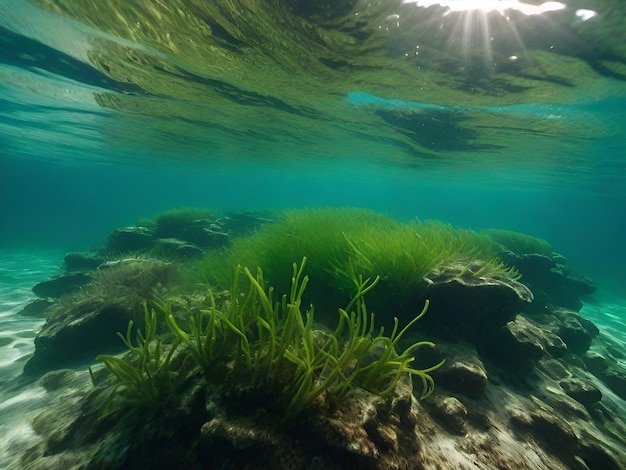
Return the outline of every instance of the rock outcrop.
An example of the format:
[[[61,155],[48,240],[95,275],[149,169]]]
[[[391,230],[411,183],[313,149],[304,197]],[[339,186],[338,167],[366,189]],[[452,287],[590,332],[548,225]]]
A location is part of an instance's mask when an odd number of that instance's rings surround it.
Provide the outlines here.
[[[56,368],[38,380],[50,400],[32,425],[39,437],[19,458],[18,468],[215,468],[294,469],[429,469],[523,468],[533,470],[618,470],[626,466],[626,377],[620,343],[607,341],[595,324],[578,313],[580,298],[594,291],[591,283],[568,270],[562,256],[508,254],[508,260],[524,274],[519,281],[504,276],[474,275],[481,266],[448,265],[431,273],[420,296],[430,300],[430,309],[402,341],[424,337],[437,343],[434,348],[418,348],[411,366],[421,370],[445,359],[445,364],[431,373],[436,385],[434,393],[420,402],[414,395],[423,386],[419,377],[402,377],[392,397],[384,399],[356,386],[340,401],[323,394],[291,422],[283,423],[274,403],[277,397],[242,384],[212,381],[211,375],[192,371],[177,395],[157,408],[101,414],[107,391],[76,379],[77,373],[59,368],[90,362],[95,355],[124,349],[116,333],[127,329],[128,319],[140,320],[142,310],[132,301],[153,295],[153,288],[167,293],[170,264],[143,257],[103,261],[106,257],[74,254],[65,258],[66,270],[89,277],[81,297],[67,279],[41,288],[42,304],[29,308],[50,317],[35,340],[36,352],[24,369],[31,379]],[[129,249],[160,250],[184,260],[227,242],[231,233],[243,233],[262,220],[242,216],[238,218],[204,219],[156,233],[154,228],[117,229],[103,254]]]
[[[152,222],[139,226],[122,227],[115,230],[109,235],[106,245],[98,251],[100,256],[106,257],[148,252],[157,248],[157,253],[173,256],[179,255],[184,258],[203,255],[203,250],[221,248],[229,242],[231,238],[247,234],[264,224],[271,223],[271,219],[247,212],[232,212],[220,217],[206,218],[173,217],[162,223]]]
[[[532,302],[533,297],[531,292],[525,285],[509,278],[484,276],[464,275],[465,265],[456,265],[439,269],[427,276],[427,285],[423,296],[431,301],[428,313],[420,322],[420,327],[439,338],[470,341],[474,344],[481,344],[484,339],[490,337]]]
[[[164,294],[175,276],[175,267],[171,264],[157,260],[130,258],[102,264],[99,270],[86,274],[90,281],[80,293],[68,294],[53,302],[47,299],[40,299],[26,308],[24,314],[38,312],[47,316],[46,322],[35,338],[35,351],[24,367],[25,374],[31,375],[91,361],[99,354],[121,351],[124,347],[118,336],[117,332],[126,332],[129,321],[134,320],[135,328],[142,325],[144,317],[143,308],[144,299]]]
[[[92,277],[88,273],[76,272],[57,275],[50,279],[36,284],[32,289],[35,294],[40,297],[45,298],[47,297],[58,298],[75,291],[92,281]]]
[[[518,269],[522,276],[522,282],[530,288],[535,298],[529,312],[544,313],[544,307],[551,305],[560,306],[577,311],[581,310],[582,304],[581,298],[593,294],[596,289],[591,280],[577,273],[566,265],[566,259],[562,256],[555,253],[549,256],[538,254],[517,254],[504,249],[499,255],[505,263]]]
[[[28,375],[39,374],[47,371],[84,363],[89,363],[99,354],[122,351],[123,345],[117,336],[117,332],[126,331],[129,320],[135,318],[135,312],[131,311],[125,302],[106,302],[96,299],[81,302],[73,305],[66,310],[62,311],[63,306],[48,320],[35,339],[35,355],[25,364],[24,373]]]

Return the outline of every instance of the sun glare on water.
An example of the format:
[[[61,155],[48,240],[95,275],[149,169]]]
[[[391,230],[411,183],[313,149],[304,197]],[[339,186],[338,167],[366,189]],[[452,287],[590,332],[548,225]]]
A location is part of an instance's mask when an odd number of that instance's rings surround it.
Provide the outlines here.
[[[514,10],[527,15],[535,15],[547,12],[561,10],[567,7],[564,3],[549,1],[539,5],[529,4],[513,0],[404,0],[404,3],[415,3],[417,6],[426,7],[437,5],[448,8],[449,12],[468,11],[481,11],[487,13],[496,11],[504,15],[507,10]]]
[[[534,4],[516,0],[402,0],[406,4],[413,4],[419,8],[439,7],[441,16],[432,16],[433,21],[441,21],[439,29],[445,32],[451,50],[459,49],[467,65],[471,66],[473,71],[482,70],[481,74],[489,74],[499,65],[517,62],[518,58],[527,56],[524,41],[518,29],[521,17],[535,17],[549,28],[552,23],[551,13],[564,11],[568,8],[565,3],[550,1],[539,4]],[[577,12],[577,16],[584,21],[594,16],[586,14],[581,15]],[[528,30],[528,22],[523,26]]]

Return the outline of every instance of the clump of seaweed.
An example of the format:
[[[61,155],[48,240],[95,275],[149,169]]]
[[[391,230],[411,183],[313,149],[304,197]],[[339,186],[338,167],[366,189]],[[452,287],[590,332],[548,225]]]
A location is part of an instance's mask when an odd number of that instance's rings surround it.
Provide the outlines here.
[[[427,275],[437,268],[455,263],[467,264],[474,260],[482,260],[486,271],[504,276],[508,273],[506,267],[495,258],[495,245],[489,238],[469,230],[458,229],[444,223],[433,221],[424,223],[415,221],[369,232],[366,236],[357,237],[345,234],[350,248],[349,252],[350,256],[347,264],[336,265],[336,275],[351,278],[350,271],[356,270],[368,276],[378,273],[384,282],[387,291],[395,296],[406,297],[419,288]]]
[[[143,304],[149,299],[162,296],[170,292],[177,284],[179,273],[179,269],[177,265],[154,259],[133,256],[105,262],[96,270],[90,273],[91,281],[79,290],[61,297],[57,303],[51,309],[50,318],[56,318],[73,317],[80,318],[86,311],[93,310],[101,311],[110,306],[119,307],[128,312],[129,319],[133,319],[136,324],[142,325],[144,320],[143,309]]]
[[[155,238],[181,238],[183,229],[195,221],[205,219],[215,219],[218,213],[212,210],[190,207],[184,207],[165,211],[160,213],[152,220],[143,220],[138,222],[138,225],[149,227],[153,230]]]
[[[485,231],[489,237],[497,243],[503,246],[509,250],[519,255],[530,254],[540,254],[546,256],[550,256],[553,250],[550,244],[545,240],[526,234],[508,230],[500,229],[490,229]]]
[[[113,393],[124,393],[121,403],[163,406],[184,380],[184,372],[172,369],[172,358],[182,356],[191,359],[215,380],[215,367],[228,367],[232,371],[222,380],[238,380],[243,384],[278,395],[283,422],[291,421],[323,394],[336,402],[341,401],[352,387],[360,387],[383,397],[391,396],[402,376],[408,374],[419,377],[423,386],[420,395],[423,399],[433,392],[434,382],[430,373],[442,365],[443,361],[424,370],[411,367],[415,352],[422,347],[433,347],[433,343],[425,341],[415,343],[402,351],[397,351],[398,344],[409,328],[426,313],[429,305],[400,331],[397,318],[391,335],[385,336],[382,327],[377,333],[374,323],[374,314],[367,311],[364,297],[378,282],[380,278],[352,277],[356,293],[345,309],[339,309],[339,323],[332,333],[322,334],[314,328],[314,309],[312,305],[303,315],[302,300],[308,281],[303,270],[308,259],[304,258],[300,266],[294,263],[290,291],[278,300],[274,300],[274,288],[266,288],[261,268],[254,276],[247,268],[237,268],[229,300],[223,309],[217,307],[214,296],[209,292],[208,305],[187,316],[188,327],[181,327],[169,303],[158,303],[149,315],[146,307],[146,334],[138,333],[136,346],[130,340],[131,322],[126,337],[120,336],[130,351],[127,357],[101,356],[97,357],[114,375]],[[158,315],[163,317],[175,339],[165,349],[163,340],[156,335]],[[249,289],[242,291],[239,284],[241,279],[247,281]]]
[[[361,273],[365,278],[379,276],[382,289],[371,294],[369,302],[378,309],[389,305],[390,298],[397,307],[412,304],[421,297],[423,289],[427,285],[426,277],[435,270],[450,265],[465,265],[479,259],[484,266],[480,274],[515,278],[518,274],[512,272],[497,258],[498,244],[486,235],[453,227],[437,221],[401,223],[382,214],[370,210],[349,208],[330,208],[285,211],[276,223],[264,226],[250,236],[236,238],[220,253],[210,253],[193,265],[193,274],[203,282],[226,289],[232,281],[232,265],[262,266],[266,279],[280,291],[288,291],[288,273],[285,268],[295,259],[308,258],[308,270],[312,280],[304,300],[316,302],[323,312],[332,311],[337,304],[342,305],[355,294],[354,273]],[[473,270],[467,269],[464,275],[472,276]]]
[[[145,320],[144,334],[139,328],[136,334],[136,342],[132,341],[133,320],[129,321],[126,335],[117,334],[128,349],[127,355],[123,358],[111,355],[99,355],[96,359],[104,364],[115,378],[115,382],[110,391],[104,407],[106,412],[109,408],[109,402],[115,401],[115,406],[123,406],[146,407],[151,408],[163,406],[175,395],[185,377],[179,363],[176,368],[172,366],[172,359],[180,343],[179,338],[175,339],[173,343],[165,345],[161,337],[157,336],[157,314],[153,308],[150,312],[144,303]],[[97,379],[90,368],[91,379],[96,385]]]

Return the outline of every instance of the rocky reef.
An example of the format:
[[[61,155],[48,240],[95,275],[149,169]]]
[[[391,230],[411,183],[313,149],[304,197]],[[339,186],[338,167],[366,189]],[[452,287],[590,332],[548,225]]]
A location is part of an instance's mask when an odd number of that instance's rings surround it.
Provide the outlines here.
[[[591,282],[567,267],[565,258],[553,253],[517,253],[501,246],[499,257],[511,270],[495,269],[484,261],[462,258],[437,265],[403,303],[417,309],[428,298],[431,309],[406,334],[404,342],[426,341],[434,347],[419,349],[410,367],[429,371],[436,385],[433,393],[425,393],[421,375],[403,374],[390,394],[384,396],[357,386],[349,389],[339,400],[324,392],[293,419],[283,420],[276,395],[240,380],[218,380],[219,373],[206,374],[186,363],[184,380],[171,400],[156,408],[117,409],[111,406],[110,378],[105,368],[90,369],[93,386],[86,371],[96,355],[117,354],[121,358],[125,348],[115,333],[128,331],[129,338],[148,327],[138,313],[145,299],[176,295],[180,302],[195,305],[190,292],[179,292],[189,253],[223,247],[231,237],[254,232],[260,225],[271,223],[269,218],[247,214],[237,230],[204,226],[199,232],[179,228],[163,235],[183,242],[167,242],[165,252],[155,227],[138,230],[132,228],[115,230],[102,250],[92,254],[68,254],[65,260],[66,274],[34,287],[41,299],[23,309],[23,315],[46,315],[48,320],[35,340],[36,352],[25,366],[23,379],[46,389],[48,403],[31,425],[38,437],[16,461],[16,468],[46,469],[64,466],[90,468],[250,468],[474,469],[504,468],[604,470],[626,468],[626,373],[621,346],[604,336],[602,330],[579,313],[583,300],[595,291]],[[328,338],[328,326],[316,324],[314,337]],[[228,305],[230,301],[218,296],[216,303]],[[182,355],[173,354],[172,361],[183,361]],[[377,311],[377,317],[393,313]],[[444,360],[442,367],[428,369]]]

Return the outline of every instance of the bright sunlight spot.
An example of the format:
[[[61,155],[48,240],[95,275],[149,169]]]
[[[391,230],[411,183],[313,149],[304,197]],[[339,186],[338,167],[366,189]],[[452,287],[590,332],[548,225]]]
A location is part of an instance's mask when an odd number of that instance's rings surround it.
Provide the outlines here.
[[[404,0],[404,3],[414,3],[418,6],[423,7],[429,7],[434,5],[438,5],[448,8],[450,12],[457,11],[467,11],[478,10],[486,13],[496,11],[504,15],[506,10],[515,10],[526,15],[536,15],[547,12],[561,10],[565,8],[565,4],[558,2],[548,2],[538,5],[534,5],[521,2],[514,0]]]
[[[538,16],[545,13],[565,10],[568,6],[563,2],[551,1],[528,3],[533,0],[403,0],[403,3],[412,3],[419,7],[440,7],[442,16],[446,18],[440,22],[440,29],[446,31],[450,48],[461,52],[467,64],[473,63],[474,69],[482,62],[482,70],[486,73],[494,71],[496,66],[506,63],[513,64],[521,56],[526,56],[525,44],[516,27],[522,16]],[[578,18],[584,21],[592,16],[586,10],[578,14]],[[494,58],[494,50],[499,59]],[[543,18],[549,22],[551,18]]]
[[[585,9],[580,9],[575,12],[577,17],[583,21],[583,22],[591,19],[597,16],[597,12],[591,10]]]

